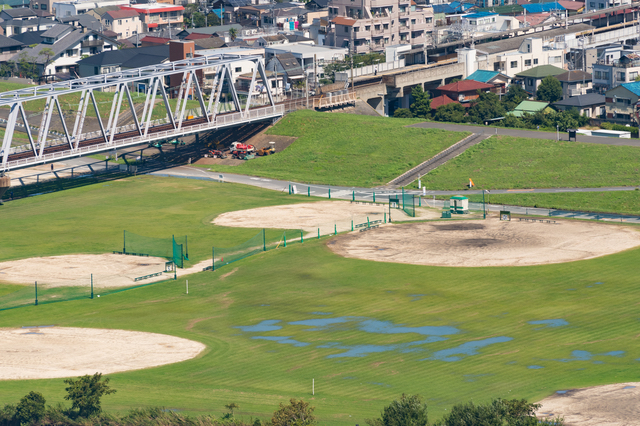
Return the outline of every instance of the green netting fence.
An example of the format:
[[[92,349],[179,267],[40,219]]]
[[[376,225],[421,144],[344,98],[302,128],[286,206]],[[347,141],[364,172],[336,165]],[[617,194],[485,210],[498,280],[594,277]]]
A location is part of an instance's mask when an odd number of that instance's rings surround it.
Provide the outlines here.
[[[123,251],[113,251],[117,253],[129,255],[147,256],[162,257],[173,261],[177,267],[183,268],[185,259],[188,260],[188,243],[187,236],[175,238],[175,236],[168,238],[160,238],[143,236],[125,230],[123,233]]]
[[[39,305],[76,300],[86,300],[101,297],[120,292],[151,285],[171,279],[174,280],[174,273],[169,275],[165,275],[166,279],[150,283],[134,285],[123,287],[101,287],[104,281],[108,281],[108,277],[104,276],[94,277],[90,276],[82,280],[76,280],[65,282],[65,286],[61,286],[60,283],[48,283],[38,282],[25,286],[11,286],[15,290],[0,295],[0,311],[21,307]]]

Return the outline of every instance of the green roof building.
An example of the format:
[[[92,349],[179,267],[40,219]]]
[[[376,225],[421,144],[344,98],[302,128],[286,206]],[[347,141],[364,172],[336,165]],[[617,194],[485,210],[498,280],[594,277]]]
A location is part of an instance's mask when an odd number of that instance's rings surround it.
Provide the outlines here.
[[[529,93],[535,95],[536,92],[539,85],[544,78],[548,76],[557,76],[566,73],[566,70],[552,65],[541,65],[519,73],[515,75],[515,79],[524,81],[524,89]]]
[[[540,111],[547,112],[553,111],[548,107],[550,103],[539,101],[535,101],[525,100],[520,103],[510,114],[519,117],[523,116],[525,113],[534,114]]]

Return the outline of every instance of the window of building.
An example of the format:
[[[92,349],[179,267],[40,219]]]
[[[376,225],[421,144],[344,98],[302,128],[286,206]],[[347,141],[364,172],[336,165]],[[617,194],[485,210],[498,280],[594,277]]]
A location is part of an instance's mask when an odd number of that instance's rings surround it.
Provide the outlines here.
[[[389,38],[387,37],[384,38],[384,43],[387,44],[389,43]]]
[[[344,29],[347,34],[349,31],[349,27],[345,26]]]
[[[529,86],[533,86],[534,84],[534,80],[532,78],[528,78],[530,79],[527,79],[527,85]]]
[[[40,6],[41,10],[47,10],[47,5],[45,4],[41,4]]]
[[[518,62],[516,61],[511,61],[510,63],[510,67],[513,68],[517,68],[518,64]]]
[[[538,59],[536,58],[533,59],[533,64],[536,65],[538,64]]]
[[[359,27],[354,27],[353,31],[357,33],[358,31],[359,33]]]
[[[604,9],[605,7],[604,3],[599,3],[599,7],[600,9]]]
[[[600,71],[596,71],[594,72],[594,76],[596,79],[600,79],[601,77],[601,73]]]
[[[235,72],[242,72],[242,67],[235,67]]]
[[[425,17],[425,22],[429,24],[430,23],[432,23],[432,19],[431,17],[427,17],[426,19]]]
[[[193,58],[193,53],[191,52],[187,52],[186,54],[186,58]]]
[[[602,75],[602,79],[608,80],[609,78],[609,72],[604,72],[603,70]]]
[[[626,81],[626,73],[624,72],[619,72],[618,75],[618,79],[621,81]]]
[[[380,30],[380,25],[375,25],[374,28],[377,32],[378,31]]]
[[[594,7],[595,9],[595,5],[596,3],[594,2],[590,2],[589,5],[589,7],[593,9]]]
[[[389,24],[383,24],[383,27],[385,30],[389,29]]]
[[[122,25],[122,20],[118,20],[118,25]]]
[[[271,86],[272,88],[276,88],[276,81],[271,81]]]
[[[415,25],[416,23],[416,19],[411,19],[411,25]]]
[[[177,11],[173,11],[175,12],[171,12],[170,15],[172,17],[177,17],[178,15],[177,16]]]
[[[635,80],[638,76],[638,72],[629,72],[629,80]]]
[[[525,66],[531,66],[532,61],[529,59],[528,59],[524,61]]]
[[[370,25],[366,25],[368,26],[365,26],[365,31],[370,31],[371,26]]]

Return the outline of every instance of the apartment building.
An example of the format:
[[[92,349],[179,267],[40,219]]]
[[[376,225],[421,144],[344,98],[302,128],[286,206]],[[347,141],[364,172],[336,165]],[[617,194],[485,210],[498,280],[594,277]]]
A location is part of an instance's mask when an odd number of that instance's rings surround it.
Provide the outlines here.
[[[433,9],[429,6],[421,6],[410,0],[332,0],[329,4],[329,13],[330,25],[327,30],[326,44],[337,47],[348,47],[352,46],[356,53],[368,53],[374,51],[383,51],[387,46],[402,44],[424,44],[427,40],[427,34],[433,31]]]
[[[631,51],[621,52],[619,59],[611,59],[608,52],[593,65],[593,84],[594,90],[600,93],[605,93],[606,91],[624,83],[634,82],[640,76],[640,52]]]
[[[92,1],[71,0],[67,1],[63,1],[53,2],[51,8],[50,12],[55,14],[56,18],[61,18],[84,14],[97,8],[109,6],[116,6],[129,5],[129,0],[106,0]]]
[[[637,125],[639,121],[638,116],[639,111],[637,106],[640,101],[640,82],[634,82],[630,83],[624,83],[606,92],[605,98],[606,121],[621,124],[633,124]]]
[[[117,34],[117,39],[127,38],[141,33],[142,29],[142,24],[140,20],[138,12],[131,10],[118,10],[116,11],[109,11],[104,13],[101,17],[101,22],[104,28]]]
[[[554,48],[554,46],[544,46],[542,38],[536,37],[528,37],[523,40],[519,48],[515,51],[507,52],[501,55],[497,58],[500,65],[498,70],[511,77],[538,66],[547,65],[552,65],[559,68],[564,68],[564,50]]]
[[[121,10],[130,10],[138,13],[142,24],[142,30],[146,32],[152,32],[161,29],[165,29],[171,27],[183,27],[183,19],[184,7],[179,5],[174,5],[162,3],[147,3],[145,4],[133,4],[129,6],[121,6]]]

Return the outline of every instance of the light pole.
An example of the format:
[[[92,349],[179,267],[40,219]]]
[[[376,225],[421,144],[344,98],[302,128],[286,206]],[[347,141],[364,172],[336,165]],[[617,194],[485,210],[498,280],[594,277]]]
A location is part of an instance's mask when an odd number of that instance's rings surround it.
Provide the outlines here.
[[[485,196],[485,192],[487,193],[491,193],[489,192],[491,191],[483,189],[482,193],[483,197],[483,219],[486,219],[486,211]]]
[[[559,126],[558,124],[556,125],[557,129],[557,141],[559,141]]]

